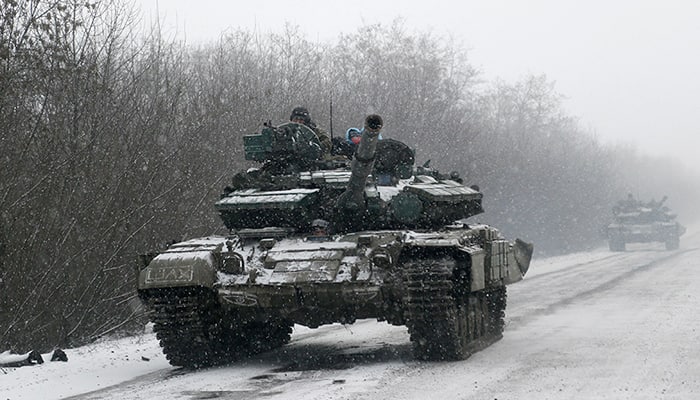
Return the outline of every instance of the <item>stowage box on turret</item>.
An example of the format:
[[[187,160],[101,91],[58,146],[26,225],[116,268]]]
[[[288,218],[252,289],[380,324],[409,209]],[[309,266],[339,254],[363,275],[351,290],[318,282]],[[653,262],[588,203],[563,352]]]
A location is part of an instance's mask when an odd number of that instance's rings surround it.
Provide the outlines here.
[[[641,243],[660,242],[665,243],[666,250],[673,250],[679,248],[680,237],[687,229],[676,221],[676,216],[664,204],[667,198],[665,195],[659,203],[653,200],[647,203],[642,202],[636,199],[630,194],[626,200],[620,200],[613,208],[613,221],[606,228],[610,251],[626,251],[626,243]]]
[[[379,138],[383,120],[378,115],[367,116],[361,140],[352,160],[324,157],[316,135],[305,126],[292,123],[264,127],[261,133],[244,137],[246,158],[263,163],[260,168],[238,173],[215,205],[230,235],[200,238],[174,244],[154,257],[146,257],[139,274],[138,293],[152,310],[152,321],[164,352],[172,365],[196,367],[225,362],[288,343],[294,323],[314,328],[329,323],[352,323],[357,319],[371,318],[408,327],[416,358],[428,360],[462,359],[502,337],[507,285],[521,280],[528,269],[533,246],[522,241],[508,242],[494,227],[462,221],[482,212],[482,194],[475,188],[464,186],[456,173],[446,177],[427,165],[416,167],[413,150],[400,141]]]

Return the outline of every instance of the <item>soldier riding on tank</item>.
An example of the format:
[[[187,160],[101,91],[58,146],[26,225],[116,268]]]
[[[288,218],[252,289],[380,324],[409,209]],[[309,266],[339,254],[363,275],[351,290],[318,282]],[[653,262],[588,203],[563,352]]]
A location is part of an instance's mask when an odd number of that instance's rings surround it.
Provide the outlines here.
[[[496,228],[484,224],[466,223],[465,219],[483,212],[482,195],[476,186],[464,186],[456,173],[445,175],[427,165],[415,166],[415,152],[402,142],[390,139],[378,140],[384,122],[378,114],[366,117],[362,137],[351,159],[326,159],[319,137],[306,125],[292,122],[278,126],[265,125],[260,133],[244,136],[245,158],[259,162],[261,166],[237,173],[215,205],[230,234],[200,238],[177,243],[165,251],[146,259],[139,273],[138,295],[151,308],[154,327],[167,358],[174,365],[198,367],[220,363],[287,344],[295,323],[313,328],[324,324],[352,322],[368,318],[408,327],[415,357],[426,360],[460,360],[501,338],[504,327],[506,285],[521,281],[529,267],[533,246],[520,240],[508,242]]]

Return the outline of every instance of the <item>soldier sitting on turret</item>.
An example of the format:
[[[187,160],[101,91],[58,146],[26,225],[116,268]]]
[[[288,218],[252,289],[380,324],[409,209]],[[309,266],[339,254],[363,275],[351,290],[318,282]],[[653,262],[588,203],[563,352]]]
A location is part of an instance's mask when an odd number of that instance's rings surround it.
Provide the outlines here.
[[[337,154],[343,155],[352,160],[352,158],[356,149],[360,142],[364,129],[352,127],[346,131],[345,138],[345,142],[337,146],[338,148]],[[377,140],[382,140],[381,132]]]
[[[310,128],[318,137],[323,153],[324,158],[326,158],[330,155],[331,147],[331,141],[326,131],[316,125],[316,123],[312,120],[308,109],[304,107],[295,107],[290,116],[290,121],[295,123],[302,124]]]
[[[312,222],[312,234],[315,236],[327,236],[328,234],[329,222],[325,220],[321,219],[317,219],[313,221]]]

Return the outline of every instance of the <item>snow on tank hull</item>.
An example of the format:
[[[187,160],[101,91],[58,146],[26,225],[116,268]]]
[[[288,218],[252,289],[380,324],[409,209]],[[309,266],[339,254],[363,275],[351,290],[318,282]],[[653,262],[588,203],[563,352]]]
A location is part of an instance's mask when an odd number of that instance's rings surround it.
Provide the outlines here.
[[[476,185],[465,186],[456,171],[446,176],[428,165],[415,166],[415,152],[402,142],[378,136],[384,121],[377,114],[366,117],[363,136],[350,158],[319,158],[320,144],[314,132],[300,124],[289,123],[274,127],[267,125],[260,134],[244,136],[246,159],[263,162],[262,166],[237,173],[215,205],[231,235],[195,239],[172,245],[167,251],[145,259],[139,275],[138,293],[151,310],[151,319],[164,352],[172,365],[194,367],[222,363],[288,343],[294,323],[313,327],[333,323],[350,323],[363,317],[407,326],[416,358],[428,360],[461,359],[502,337],[506,302],[506,285],[521,280],[529,266],[533,246],[519,240],[510,243],[492,226],[458,223],[482,212],[482,194]]]
[[[154,310],[155,329],[172,364],[195,367],[233,360],[243,355],[279,346],[287,342],[293,323],[314,327],[337,322],[351,323],[358,319],[371,318],[409,327],[416,356],[422,359],[461,359],[501,337],[505,304],[505,285],[521,280],[528,268],[533,248],[522,242],[508,243],[495,228],[484,225],[469,226],[459,224],[434,233],[406,230],[369,231],[328,237],[301,237],[245,239],[240,236],[200,238],[176,244],[154,258],[139,274],[139,294]],[[183,297],[183,293],[194,302],[173,308],[170,296]],[[445,316],[437,317],[433,306],[436,294],[441,295]],[[262,328],[274,333],[251,344],[249,338]],[[194,332],[181,321],[196,321]],[[436,331],[435,324],[450,324]],[[193,350],[192,343],[198,343],[203,347]]]

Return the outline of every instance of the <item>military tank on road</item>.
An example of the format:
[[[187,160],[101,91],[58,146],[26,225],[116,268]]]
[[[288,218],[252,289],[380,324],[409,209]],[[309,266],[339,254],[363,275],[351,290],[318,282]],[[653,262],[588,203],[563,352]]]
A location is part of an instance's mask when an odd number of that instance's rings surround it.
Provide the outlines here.
[[[496,228],[481,224],[468,224],[463,220],[482,212],[482,192],[462,184],[458,174],[444,175],[427,164],[416,167],[414,151],[398,140],[378,139],[383,123],[378,115],[367,116],[362,138],[351,160],[324,157],[316,135],[305,126],[293,123],[264,127],[259,134],[244,136],[246,159],[260,161],[262,166],[236,174],[215,205],[230,234],[189,240],[171,245],[167,250],[145,260],[138,277],[138,295],[152,310],[151,316],[161,347],[172,365],[194,367],[230,362],[240,357],[278,347],[288,342],[295,323],[313,328],[332,323],[351,324],[357,319],[374,319],[408,327],[415,357],[424,360],[460,360],[502,337],[507,285],[521,280],[529,268],[533,247],[524,241],[508,242]]]
[[[660,202],[651,199],[647,204],[636,199],[630,193],[627,199],[618,202],[613,208],[613,215],[614,221],[606,228],[610,251],[626,251],[626,243],[641,243],[660,242],[664,243],[667,250],[673,250],[678,249],[681,235],[685,233],[686,228],[676,221],[676,215],[669,210],[664,204],[667,199],[666,195]]]

